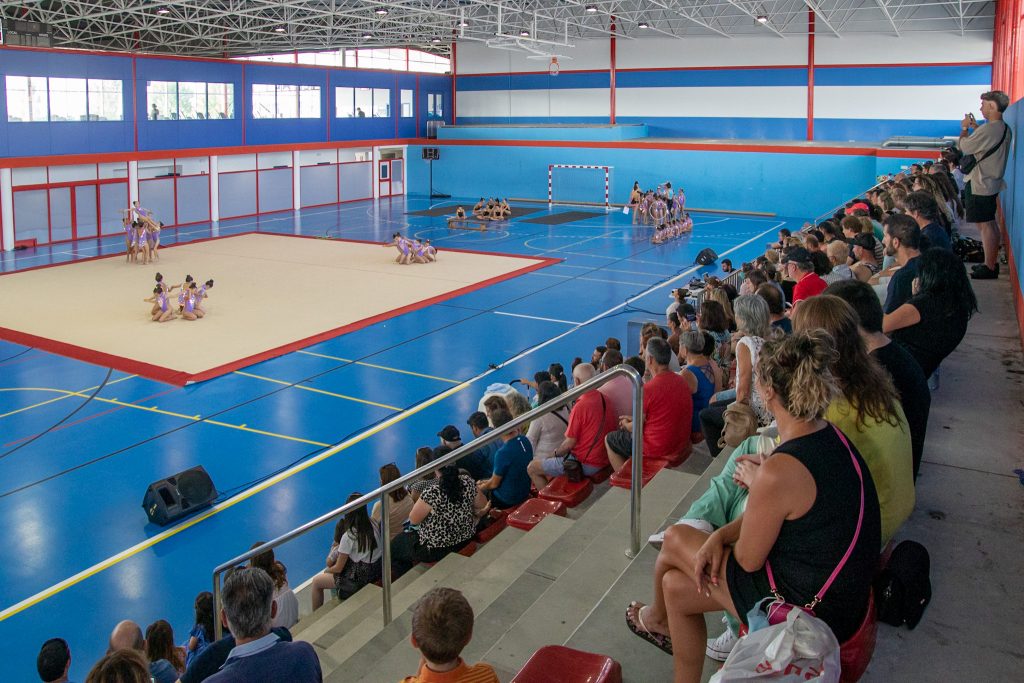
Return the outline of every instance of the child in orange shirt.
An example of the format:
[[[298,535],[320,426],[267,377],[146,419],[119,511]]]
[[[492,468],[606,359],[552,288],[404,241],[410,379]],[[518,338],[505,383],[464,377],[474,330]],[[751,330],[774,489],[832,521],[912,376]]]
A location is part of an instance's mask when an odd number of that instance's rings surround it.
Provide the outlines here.
[[[428,592],[417,602],[412,619],[411,644],[423,655],[417,675],[405,678],[403,683],[500,683],[491,665],[483,663],[468,666],[459,655],[471,640],[474,617],[472,608],[460,591],[451,588],[437,587]]]

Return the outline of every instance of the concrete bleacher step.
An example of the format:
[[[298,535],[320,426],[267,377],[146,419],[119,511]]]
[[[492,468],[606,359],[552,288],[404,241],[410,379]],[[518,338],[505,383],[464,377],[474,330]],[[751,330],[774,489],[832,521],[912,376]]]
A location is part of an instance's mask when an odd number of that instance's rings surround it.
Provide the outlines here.
[[[475,634],[474,643],[494,643],[483,655],[484,660],[505,671],[517,671],[535,651],[544,645],[565,643],[631,563],[626,554],[630,516],[628,491],[622,490],[620,496],[613,489],[577,522],[566,541],[551,547],[520,579],[526,584],[532,581],[534,590],[539,584],[543,589],[532,603],[519,599],[515,608],[519,613],[506,633],[495,640],[488,641]],[[665,469],[644,489],[642,501],[641,532],[644,538],[659,527],[678,504],[680,499],[699,479],[696,475]],[[510,587],[510,591],[523,590],[518,581]],[[468,661],[474,660],[471,643]],[[529,578],[548,579],[546,584]],[[593,651],[605,653],[600,646]]]
[[[570,519],[550,515],[529,532],[508,528],[479,550],[473,557],[448,576],[446,584],[459,588],[473,607],[476,614],[482,614],[520,576],[523,567],[527,566],[554,544],[561,540],[574,524]],[[415,673],[419,664],[420,655],[410,644],[412,609],[407,609],[325,679],[328,683],[357,680],[378,681],[394,681]]]
[[[581,650],[599,652],[613,658],[622,665],[624,683],[638,683],[655,680],[671,680],[673,673],[673,659],[629,633],[625,624],[625,610],[630,601],[649,602],[653,594],[654,567],[658,552],[651,546],[645,544],[640,553],[611,586],[565,644]],[[674,522],[684,515],[692,503],[708,489],[712,478],[721,472],[729,455],[724,452],[710,464],[688,491],[680,491],[675,506],[660,526]],[[715,637],[722,632],[721,613],[706,614],[709,637]],[[706,658],[702,681],[707,681],[720,666],[718,662]]]
[[[313,644],[333,641],[338,632],[343,632],[375,610],[379,612],[382,604],[382,588],[371,584],[366,586],[346,601],[331,600],[327,602],[314,613],[304,618],[292,629],[293,637]],[[393,583],[393,592],[397,593],[425,572],[427,568],[418,566]]]

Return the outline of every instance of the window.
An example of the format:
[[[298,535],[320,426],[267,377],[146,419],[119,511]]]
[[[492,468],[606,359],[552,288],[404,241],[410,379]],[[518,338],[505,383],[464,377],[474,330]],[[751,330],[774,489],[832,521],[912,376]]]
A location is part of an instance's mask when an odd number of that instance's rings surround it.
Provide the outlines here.
[[[75,121],[123,120],[122,81],[97,79],[20,76],[6,76],[8,118],[9,122],[40,121],[64,122]]]
[[[148,119],[153,120],[204,120],[210,118],[234,118],[233,83],[179,82],[150,81],[147,84],[147,95]]]
[[[389,118],[391,109],[390,104],[390,100],[391,90],[383,88],[375,88],[373,91],[373,117],[378,118]]]
[[[253,84],[252,89],[253,117],[259,119],[321,118],[320,86],[284,84]]]
[[[413,90],[403,89],[400,92],[400,116],[405,118],[414,116],[414,95]]]
[[[435,118],[440,119],[444,117],[443,102],[443,94],[439,93],[428,93],[427,98],[427,110],[428,118]]]
[[[356,117],[360,118],[372,115],[372,90],[369,88],[355,88]]]
[[[355,116],[354,99],[354,88],[348,87],[336,87],[335,92],[336,118],[350,118]]]
[[[49,78],[50,104],[50,121],[76,121],[87,120],[87,92],[86,79],[74,78]]]
[[[424,52],[417,50],[409,49],[409,63],[408,70],[413,71],[439,73],[449,73],[451,69],[450,59],[442,56]]]
[[[362,69],[379,69],[403,71],[407,71],[406,52],[404,48],[379,48],[375,49],[361,49],[357,50],[358,67]]]
[[[89,120],[98,121],[120,121],[124,119],[123,110],[122,81],[118,80],[88,79],[88,112]]]
[[[209,83],[207,90],[207,119],[234,119],[234,97],[233,99],[234,88],[232,84],[220,83]]]

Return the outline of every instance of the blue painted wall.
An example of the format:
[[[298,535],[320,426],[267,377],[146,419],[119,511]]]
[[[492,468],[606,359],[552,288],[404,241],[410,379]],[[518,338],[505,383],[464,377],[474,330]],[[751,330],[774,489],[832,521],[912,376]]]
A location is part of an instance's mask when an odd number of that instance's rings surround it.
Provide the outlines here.
[[[82,54],[54,51],[0,49],[0,156],[38,156],[136,151],[135,134],[136,121],[138,129],[138,150],[173,150],[194,148],[352,140],[408,138],[426,134],[428,92],[443,95],[445,121],[451,123],[451,80],[450,76],[243,62],[173,59],[112,54]],[[124,122],[7,122],[4,78],[7,74],[26,76],[77,77],[123,80]],[[145,83],[153,80],[172,81],[224,82],[235,85],[235,119],[148,121]],[[251,84],[266,83],[317,85],[321,87],[321,117],[317,119],[253,120],[251,113]],[[334,88],[340,86],[391,88],[392,94],[391,118],[335,119]],[[414,89],[415,117],[400,117],[399,89]],[[132,76],[133,61],[135,66],[135,81]]]
[[[1011,143],[1011,152],[1004,177],[1009,189],[1001,193],[999,198],[1010,243],[1011,255],[1015,262],[1018,278],[1024,277],[1024,143],[1020,142],[1021,132],[1020,124],[1024,121],[1024,100],[1019,100],[1008,108],[1004,115],[1004,119],[1010,126],[1014,134]],[[1024,297],[1024,282],[1018,281],[1019,296]],[[1019,321],[1023,329],[1024,321]]]
[[[920,158],[878,160],[874,155],[798,154],[672,150],[566,148],[562,147],[441,145],[439,161],[433,162],[433,189],[462,197],[492,196],[547,198],[547,168],[549,164],[612,165],[611,202],[625,203],[634,179],[644,187],[653,187],[667,180],[686,190],[689,204],[695,207],[777,213],[781,216],[811,218],[835,207],[873,184],[879,173],[893,171]],[[410,146],[408,157],[409,194],[428,194],[428,162],[422,161],[418,148]]]

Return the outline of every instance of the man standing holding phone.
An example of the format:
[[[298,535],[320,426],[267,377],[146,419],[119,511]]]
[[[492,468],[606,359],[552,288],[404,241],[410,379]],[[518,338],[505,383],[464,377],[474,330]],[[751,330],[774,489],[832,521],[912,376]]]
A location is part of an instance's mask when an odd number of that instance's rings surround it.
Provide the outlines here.
[[[1003,119],[1003,113],[1009,105],[1009,97],[1003,91],[991,91],[981,94],[981,113],[987,124],[979,125],[974,115],[967,113],[962,121],[958,147],[966,155],[973,155],[976,164],[968,172],[965,168],[966,182],[964,193],[967,222],[978,223],[984,250],[985,262],[974,267],[971,277],[975,279],[996,279],[999,272],[998,255],[1000,237],[995,218],[997,194],[1007,187],[1003,177],[1010,147],[1011,133]]]

